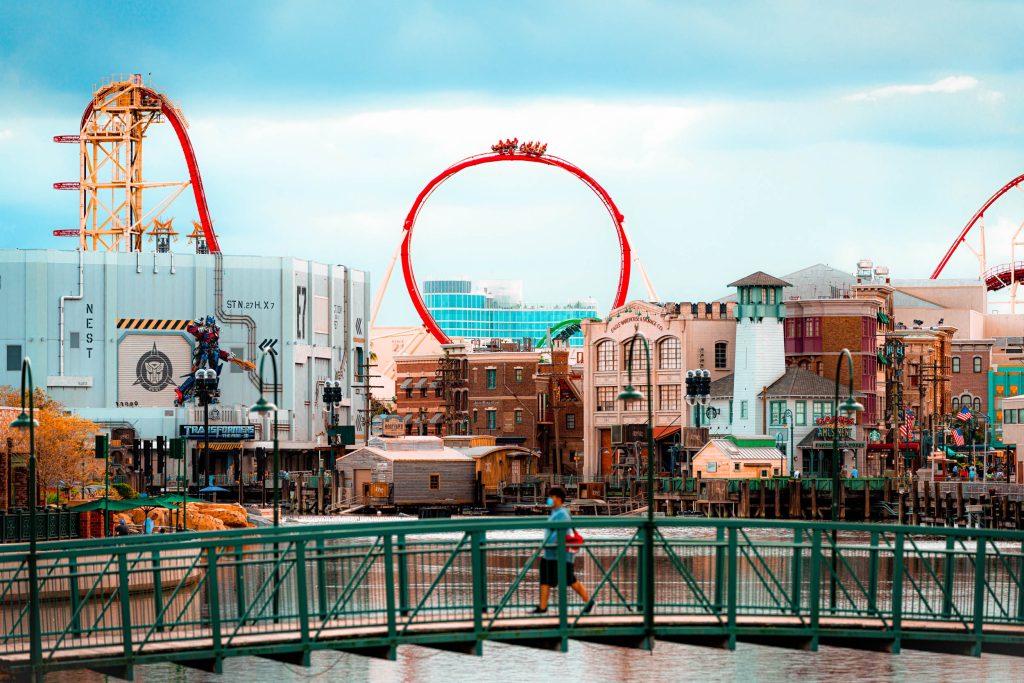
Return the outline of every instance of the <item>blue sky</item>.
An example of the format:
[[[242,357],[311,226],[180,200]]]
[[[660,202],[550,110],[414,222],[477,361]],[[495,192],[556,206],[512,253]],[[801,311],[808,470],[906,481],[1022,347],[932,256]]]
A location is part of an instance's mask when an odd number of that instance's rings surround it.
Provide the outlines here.
[[[76,225],[74,193],[55,193],[49,184],[77,176],[74,148],[52,144],[52,134],[73,132],[94,84],[110,74],[140,72],[183,107],[223,249],[228,252],[291,254],[367,268],[379,279],[399,236],[404,216],[419,189],[443,167],[504,137],[545,140],[551,151],[580,165],[607,188],[626,217],[627,226],[661,298],[691,300],[720,296],[726,283],[757,268],[780,274],[820,261],[849,269],[862,256],[889,265],[896,277],[926,277],[970,214],[998,187],[1021,172],[1023,53],[1018,40],[1024,5],[999,2],[805,3],[588,2],[273,3],[6,2],[0,8],[0,247],[68,247],[50,230]],[[526,281],[526,297],[549,302],[590,294],[607,306],[615,285],[615,241],[606,215],[584,186],[551,170],[498,165],[458,176],[436,192],[417,225],[415,259],[418,276],[515,277]],[[1024,219],[1024,197],[1012,196],[988,215],[990,265],[1009,259],[1008,237]],[[150,179],[178,179],[185,171],[169,130],[155,130],[146,150]],[[388,293],[381,323],[415,320],[397,281]],[[962,249],[946,272],[971,277],[978,263]],[[184,198],[170,211],[185,226],[196,212]]]

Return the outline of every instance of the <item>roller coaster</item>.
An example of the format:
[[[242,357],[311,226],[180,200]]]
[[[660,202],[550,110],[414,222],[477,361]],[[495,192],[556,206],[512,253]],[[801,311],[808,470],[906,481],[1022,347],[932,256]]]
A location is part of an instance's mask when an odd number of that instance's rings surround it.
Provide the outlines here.
[[[80,154],[80,181],[53,183],[56,190],[76,190],[80,193],[79,242],[82,250],[142,251],[144,235],[155,241],[157,250],[167,250],[170,241],[178,235],[171,224],[174,219],[160,220],[166,209],[191,185],[199,217],[189,238],[194,241],[198,253],[220,253],[219,243],[213,227],[197,161],[187,130],[187,123],[183,114],[166,96],[144,84],[141,74],[134,74],[129,77],[109,81],[96,89],[81,118],[79,135],[54,135],[54,141],[61,144],[78,144]],[[149,182],[143,176],[143,145],[150,126],[163,121],[169,122],[175,132],[188,169],[188,181]],[[161,188],[170,192],[148,211],[143,203],[143,190]]]

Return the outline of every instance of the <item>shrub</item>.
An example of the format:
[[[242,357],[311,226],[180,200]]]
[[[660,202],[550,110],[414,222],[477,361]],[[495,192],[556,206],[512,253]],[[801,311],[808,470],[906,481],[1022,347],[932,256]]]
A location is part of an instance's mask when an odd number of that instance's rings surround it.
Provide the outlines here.
[[[125,500],[138,498],[138,494],[131,486],[125,483],[116,483],[111,485],[111,488],[115,490],[120,497],[120,498]]]

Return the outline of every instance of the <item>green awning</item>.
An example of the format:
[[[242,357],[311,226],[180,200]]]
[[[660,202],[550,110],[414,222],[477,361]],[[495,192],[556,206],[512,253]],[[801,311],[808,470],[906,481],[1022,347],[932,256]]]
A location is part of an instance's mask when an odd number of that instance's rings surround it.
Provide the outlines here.
[[[878,351],[877,354],[878,364],[885,366],[890,364],[888,359],[882,351]]]
[[[102,510],[108,510],[111,512],[123,512],[137,509],[148,508],[157,508],[174,509],[173,507],[157,498],[140,498],[125,500],[117,500],[100,498],[71,508],[69,509],[74,512],[84,512]]]
[[[886,325],[890,323],[890,319],[888,315],[884,312],[882,310],[878,310],[876,318],[878,322]]]
[[[152,500],[157,500],[170,505],[181,505],[183,498],[181,494],[168,493],[151,499]],[[185,496],[184,499],[186,503],[208,503],[208,500],[189,496]]]

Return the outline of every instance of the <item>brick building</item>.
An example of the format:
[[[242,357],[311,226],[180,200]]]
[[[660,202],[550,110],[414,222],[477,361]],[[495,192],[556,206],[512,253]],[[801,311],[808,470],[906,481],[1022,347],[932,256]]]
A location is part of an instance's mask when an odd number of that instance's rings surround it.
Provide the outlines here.
[[[584,402],[579,386],[583,380],[578,366],[574,368],[569,362],[570,352],[574,355],[579,352],[556,347],[550,352],[549,362],[540,362],[536,381],[538,396],[538,442],[543,456],[541,464],[544,469],[558,473],[577,473],[583,456],[584,444],[583,414]]]
[[[951,348],[950,369],[950,387],[951,403],[948,409],[949,413],[956,414],[962,406],[967,406],[976,414],[989,414],[989,371],[992,365],[993,340],[953,339]]]
[[[461,345],[446,345],[440,354],[396,356],[394,360],[396,414],[402,417],[408,435],[433,435],[468,434],[468,389],[469,365],[464,349]]]
[[[513,351],[484,352],[468,354],[468,405],[471,433],[498,437],[500,443],[520,445],[532,449],[538,448],[537,433],[541,405],[538,399],[538,383],[536,379],[540,357],[539,352]]]

